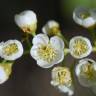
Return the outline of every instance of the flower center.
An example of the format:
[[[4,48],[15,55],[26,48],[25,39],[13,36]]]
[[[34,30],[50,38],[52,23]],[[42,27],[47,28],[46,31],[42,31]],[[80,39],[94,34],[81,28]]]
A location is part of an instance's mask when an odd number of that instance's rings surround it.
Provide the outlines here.
[[[85,41],[81,39],[76,39],[78,40],[75,40],[73,47],[74,48],[73,51],[75,55],[79,56],[87,52],[88,51],[88,47],[86,42]]]
[[[89,17],[91,15],[87,12],[83,13],[81,13],[80,16],[82,19],[85,19]]]
[[[50,36],[57,35],[60,31],[59,27],[54,27],[50,28],[49,32],[48,32]]]
[[[94,77],[94,73],[95,71],[92,65],[93,64],[88,63],[88,64],[82,66],[81,69],[81,74],[88,78],[89,79],[95,78]]]
[[[5,53],[8,57],[9,56],[13,54],[18,52],[18,47],[15,43],[11,43],[13,44],[10,44],[3,48],[4,52],[4,55]]]
[[[58,69],[57,74],[55,75],[57,75],[55,79],[56,79],[56,83],[57,81],[60,85],[64,85],[62,84],[69,86],[71,85],[72,81],[70,71],[66,68],[61,68],[63,69]]]
[[[40,58],[48,62],[49,63],[53,61],[57,56],[57,54],[56,50],[55,50],[48,44],[47,46],[43,46],[43,45],[40,47],[38,51]]]

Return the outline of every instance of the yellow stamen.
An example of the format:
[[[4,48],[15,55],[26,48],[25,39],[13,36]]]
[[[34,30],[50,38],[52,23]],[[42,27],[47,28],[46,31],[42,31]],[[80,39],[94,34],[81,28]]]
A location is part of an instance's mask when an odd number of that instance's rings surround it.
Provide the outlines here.
[[[56,50],[53,49],[50,45],[50,44],[46,46],[44,46],[42,45],[39,49],[38,51],[39,55],[41,58],[42,59],[50,63],[51,62],[57,57],[57,53]]]
[[[4,52],[4,54],[6,54],[8,56],[13,54],[17,52],[18,52],[18,47],[15,43],[11,43],[13,44],[10,44],[3,48]]]
[[[88,51],[88,47],[86,42],[85,41],[81,39],[77,39],[77,41],[76,39],[73,46],[74,50],[73,48],[73,53],[78,56],[79,56],[87,52]]]
[[[54,27],[50,28],[49,32],[48,32],[50,36],[57,35],[60,31],[59,27]]]
[[[65,85],[70,86],[72,83],[71,75],[69,70],[70,69],[61,67],[55,70],[56,72],[55,71],[56,75],[55,81],[59,83],[61,85]]]
[[[82,19],[85,19],[89,17],[91,15],[87,12],[85,13],[81,13],[80,16]]]
[[[95,71],[92,65],[93,64],[88,63],[88,64],[82,66],[81,69],[81,74],[85,76],[89,79],[95,78],[94,77],[94,73]]]

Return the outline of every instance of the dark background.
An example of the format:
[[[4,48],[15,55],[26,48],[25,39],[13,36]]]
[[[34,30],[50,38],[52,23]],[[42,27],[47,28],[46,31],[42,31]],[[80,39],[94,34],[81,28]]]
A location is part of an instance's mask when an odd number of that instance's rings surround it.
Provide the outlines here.
[[[16,39],[21,40],[21,37],[23,33],[16,25],[14,21],[14,16],[15,14],[27,9],[31,9],[35,12],[37,13],[38,21],[38,26],[37,33],[40,33],[42,27],[48,20],[53,19],[57,21],[61,24],[61,29],[63,34],[69,39],[74,36],[79,35],[83,35],[91,39],[86,30],[80,27],[73,22],[72,17],[68,18],[63,16],[62,15],[60,11],[60,0],[0,0],[0,41],[5,41],[9,39]],[[0,96],[67,96],[67,95],[60,92],[57,89],[50,85],[51,75],[51,69],[43,69],[37,66],[35,60],[32,59],[30,55],[26,55],[28,56],[24,56],[16,61],[12,68],[12,73],[8,81],[1,85],[0,86]],[[79,85],[79,84],[76,78],[75,79],[75,95],[73,96],[95,96],[90,90]],[[70,66],[71,62],[73,62],[73,58],[71,56],[67,56],[69,57],[65,58],[66,62],[66,65]],[[90,57],[94,59],[95,57],[93,56],[94,54]],[[66,13],[65,14],[66,16]]]

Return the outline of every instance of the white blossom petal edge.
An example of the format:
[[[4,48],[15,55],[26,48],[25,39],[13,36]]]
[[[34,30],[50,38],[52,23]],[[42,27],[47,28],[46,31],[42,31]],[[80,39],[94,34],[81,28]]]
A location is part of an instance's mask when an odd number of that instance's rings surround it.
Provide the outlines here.
[[[49,39],[47,35],[43,34],[39,34],[34,37],[32,43],[33,41],[33,45],[30,51],[31,56],[36,60],[38,65],[43,68],[47,68],[51,67],[55,64],[57,64],[61,62],[64,58],[64,43],[62,39],[56,36],[51,37],[49,41]]]
[[[5,43],[3,42],[1,42],[0,47],[0,56],[6,60],[15,60],[22,56],[23,54],[23,47],[20,41],[16,40],[10,40],[6,41]]]
[[[78,65],[77,65],[75,70],[77,78],[78,78],[80,84],[85,87],[91,87],[95,85],[96,85],[96,62],[94,60],[86,58],[87,59],[84,59],[80,60]]]

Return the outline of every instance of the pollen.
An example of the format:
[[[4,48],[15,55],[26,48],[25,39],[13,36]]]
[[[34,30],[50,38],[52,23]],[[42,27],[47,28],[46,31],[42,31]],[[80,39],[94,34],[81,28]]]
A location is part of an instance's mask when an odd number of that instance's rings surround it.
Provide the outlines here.
[[[57,35],[60,31],[59,27],[54,27],[50,28],[49,32],[48,32],[50,36]]]
[[[11,43],[13,44],[10,44],[4,47],[3,50],[4,50],[4,54],[6,54],[8,56],[12,55],[17,52],[18,52],[18,47],[15,43]]]
[[[57,82],[61,85],[65,85],[70,86],[72,82],[71,75],[71,74],[68,68],[65,68],[61,67],[57,70],[56,71],[56,76],[55,81]]]
[[[93,64],[88,63],[87,64],[82,66],[81,69],[81,74],[85,76],[89,79],[92,79],[94,77],[94,73],[95,71],[92,65]]]
[[[91,15],[87,12],[83,12],[85,13],[81,13],[80,16],[82,19],[85,19],[89,17]]]
[[[55,61],[53,60],[57,57],[57,53],[55,49],[50,46],[52,45],[48,44],[47,46],[43,46],[43,45],[40,47],[38,51],[40,58],[48,62],[49,63],[53,61]]]
[[[73,46],[73,53],[78,56],[80,56],[88,51],[88,47],[87,43],[83,40],[79,38],[80,39],[76,39]]]

